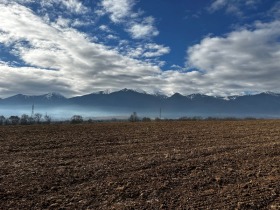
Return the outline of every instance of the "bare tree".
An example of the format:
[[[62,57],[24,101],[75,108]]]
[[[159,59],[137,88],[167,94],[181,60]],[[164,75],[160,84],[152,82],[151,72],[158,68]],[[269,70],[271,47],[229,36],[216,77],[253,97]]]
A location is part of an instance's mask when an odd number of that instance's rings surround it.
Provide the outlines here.
[[[161,119],[157,117],[155,119],[156,123],[157,122],[161,121]]]
[[[46,124],[50,124],[51,122],[51,117],[49,115],[45,114],[44,119]]]
[[[23,114],[20,119],[20,124],[25,125],[29,124],[29,116],[25,114]]]
[[[83,122],[83,117],[79,115],[74,115],[73,117],[72,115],[71,122],[73,124],[78,124]]]
[[[37,124],[40,124],[42,116],[42,114],[38,113],[37,113],[34,115],[34,119]]]
[[[34,117],[30,116],[29,115],[28,122],[29,120],[29,124],[32,124],[30,125],[35,124],[35,120]]]
[[[6,118],[2,115],[0,117],[0,125],[3,125],[5,122]]]
[[[145,117],[141,120],[144,122],[151,122],[151,119],[149,117]]]
[[[21,119],[17,116],[10,116],[9,119],[8,118],[10,124],[15,125],[19,124],[20,120]]]
[[[129,120],[131,122],[135,122],[139,121],[139,119],[136,112],[134,112],[130,115]]]

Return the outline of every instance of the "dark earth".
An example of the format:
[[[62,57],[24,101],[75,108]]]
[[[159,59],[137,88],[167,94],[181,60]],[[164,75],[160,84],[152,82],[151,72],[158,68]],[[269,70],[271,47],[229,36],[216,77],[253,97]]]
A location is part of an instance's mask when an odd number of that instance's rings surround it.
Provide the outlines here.
[[[206,121],[127,123],[104,123],[71,125],[0,126],[0,209],[151,209],[280,209],[280,121],[274,120],[253,120],[251,121]]]

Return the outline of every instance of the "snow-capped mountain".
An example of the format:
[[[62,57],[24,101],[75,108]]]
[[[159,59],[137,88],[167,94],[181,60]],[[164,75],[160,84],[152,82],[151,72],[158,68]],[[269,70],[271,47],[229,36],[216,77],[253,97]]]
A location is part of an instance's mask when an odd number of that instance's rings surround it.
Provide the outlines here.
[[[197,94],[192,94],[185,96],[188,98],[192,100],[203,97],[205,97],[207,96],[199,93],[195,93]]]
[[[109,94],[113,92],[112,90],[108,89],[106,89],[106,90],[94,92],[91,94]]]
[[[49,108],[62,109],[67,106],[70,110],[79,107],[79,110],[87,109],[88,110],[102,110],[105,112],[112,112],[117,113],[121,111],[123,113],[129,113],[133,111],[140,113],[158,113],[160,109],[169,117],[190,116],[231,116],[276,117],[280,117],[280,94],[269,92],[265,92],[254,95],[249,95],[222,97],[218,97],[199,94],[193,94],[185,96],[179,93],[176,93],[170,96],[166,96],[160,93],[156,94],[149,94],[143,91],[127,89],[121,89],[123,90],[112,92],[108,90],[81,96],[70,98],[66,98],[62,95],[58,93],[52,93],[36,96],[31,96],[20,94],[0,100],[0,112],[2,107],[8,107],[12,109],[17,109],[22,106],[26,106],[30,107],[33,103],[37,107],[43,107],[47,112]]]
[[[62,94],[58,93],[51,92],[43,95],[32,96],[30,95],[17,94],[17,95],[6,98],[1,101],[2,102],[0,105],[2,104],[7,105],[21,105],[30,104],[32,103],[45,105],[46,104],[56,104],[61,102],[62,103],[66,102],[68,99],[65,98]]]
[[[50,93],[43,95],[47,100],[60,99],[64,99],[65,98],[62,94],[54,92],[50,92]]]

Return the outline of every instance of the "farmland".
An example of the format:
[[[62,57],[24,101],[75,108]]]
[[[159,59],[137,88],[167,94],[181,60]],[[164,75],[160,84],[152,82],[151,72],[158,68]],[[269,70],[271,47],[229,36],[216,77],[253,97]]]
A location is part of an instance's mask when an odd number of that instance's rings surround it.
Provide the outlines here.
[[[104,123],[71,125],[0,126],[0,209],[177,209],[280,209],[280,121],[272,120],[256,120],[254,121],[210,121],[115,123]]]

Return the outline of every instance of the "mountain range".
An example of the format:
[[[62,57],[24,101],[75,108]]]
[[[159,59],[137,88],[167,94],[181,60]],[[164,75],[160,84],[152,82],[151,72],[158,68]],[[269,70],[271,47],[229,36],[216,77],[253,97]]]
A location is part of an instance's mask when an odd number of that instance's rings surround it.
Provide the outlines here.
[[[0,99],[0,114],[6,115],[15,112],[15,114],[30,112],[33,103],[36,111],[52,113],[57,116],[68,117],[75,113],[90,116],[125,116],[135,111],[141,116],[158,117],[161,109],[162,117],[171,118],[199,116],[204,117],[265,117],[276,118],[280,117],[280,94],[269,92],[265,92],[254,95],[233,96],[224,98],[199,94],[193,94],[185,96],[178,93],[168,96],[160,94],[150,94],[128,89],[124,89],[119,91],[113,92],[104,91],[76,97],[67,98],[58,93],[52,93],[36,96],[30,96],[19,94],[4,99]]]

